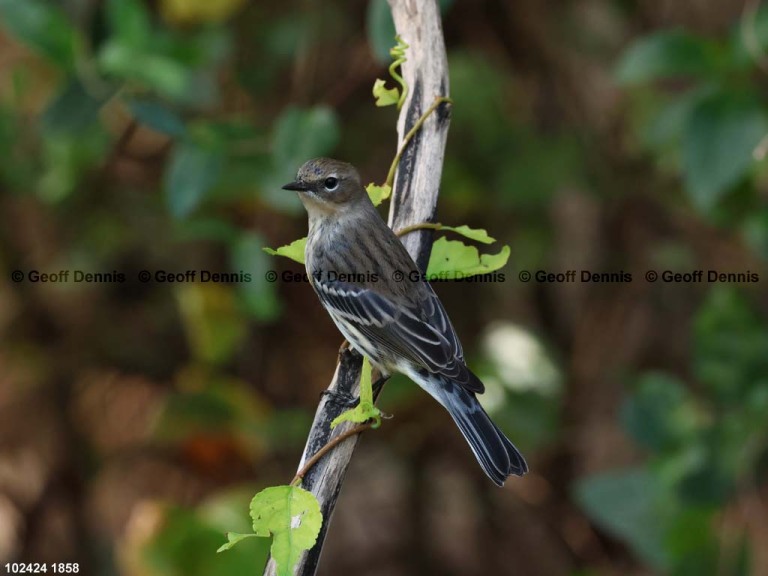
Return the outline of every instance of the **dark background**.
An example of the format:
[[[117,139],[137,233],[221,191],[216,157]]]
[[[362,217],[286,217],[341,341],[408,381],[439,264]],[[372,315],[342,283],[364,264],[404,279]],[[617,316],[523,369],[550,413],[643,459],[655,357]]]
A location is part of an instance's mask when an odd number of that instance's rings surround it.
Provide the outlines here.
[[[440,221],[486,228],[499,242],[480,251],[512,247],[503,281],[435,284],[464,344],[469,364],[485,380],[487,410],[527,456],[532,473],[499,489],[485,477],[448,416],[411,382],[395,379],[384,389],[381,408],[395,416],[360,443],[343,489],[321,564],[320,574],[768,575],[768,297],[768,174],[763,156],[768,148],[768,13],[755,2],[616,0],[442,1],[454,104],[439,205]],[[310,156],[329,155],[357,164],[365,182],[383,183],[396,146],[396,109],[375,107],[370,91],[376,77],[386,78],[393,33],[385,2],[246,2],[239,0],[0,0],[0,561],[78,562],[83,574],[207,576],[260,573],[268,542],[253,539],[217,556],[225,531],[249,531],[248,502],[256,490],[291,480],[321,391],[330,382],[341,338],[305,282],[265,281],[268,270],[302,272],[300,265],[262,252],[305,235],[307,218],[294,195],[279,189]],[[238,284],[139,282],[139,271],[249,272],[253,281]],[[626,283],[520,282],[520,271],[631,273]],[[123,283],[75,283],[73,271],[124,274]],[[704,281],[646,281],[649,273],[704,271]],[[66,282],[33,282],[29,273],[71,270]],[[708,270],[746,275],[737,282],[706,282]]]

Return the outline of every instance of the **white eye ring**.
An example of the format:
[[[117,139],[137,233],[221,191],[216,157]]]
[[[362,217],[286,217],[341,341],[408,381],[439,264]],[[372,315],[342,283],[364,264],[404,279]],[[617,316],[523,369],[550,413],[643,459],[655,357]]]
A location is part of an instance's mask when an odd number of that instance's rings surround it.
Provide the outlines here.
[[[339,179],[334,176],[330,176],[324,180],[323,184],[324,188],[328,191],[333,191],[337,189],[339,184]]]

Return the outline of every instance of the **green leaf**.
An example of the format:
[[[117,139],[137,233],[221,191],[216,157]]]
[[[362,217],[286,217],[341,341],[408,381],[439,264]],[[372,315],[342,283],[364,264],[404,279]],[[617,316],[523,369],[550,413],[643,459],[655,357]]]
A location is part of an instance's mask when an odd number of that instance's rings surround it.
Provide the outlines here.
[[[372,381],[372,367],[368,358],[364,356],[361,367],[360,386],[360,399],[362,401],[373,403]]]
[[[172,99],[183,101],[188,98],[188,94],[193,81],[192,73],[189,67],[173,58],[161,54],[149,53],[143,49],[115,41],[109,41],[104,46],[98,56],[98,62],[104,73],[113,75],[126,80],[136,82]]]
[[[229,51],[229,33],[222,27],[210,27],[196,31],[175,32],[163,27],[153,25],[145,0],[110,0],[107,12],[111,30],[98,55],[97,61],[101,72],[139,85],[128,87],[133,92],[144,92],[148,89],[176,102],[197,106],[212,106],[218,99],[218,68]]]
[[[158,132],[174,137],[182,137],[186,131],[186,128],[183,119],[175,112],[163,104],[156,101],[131,99],[127,103],[129,109],[134,118],[139,122]]]
[[[262,248],[265,252],[271,255],[283,256],[291,259],[301,264],[305,264],[304,256],[307,238],[303,236],[303,238],[298,239],[287,245],[282,246],[276,249],[266,247]]]
[[[440,230],[447,230],[461,235],[472,240],[486,244],[490,244],[496,241],[494,238],[490,237],[485,229],[473,229],[466,225],[455,227],[440,224]]]
[[[324,106],[305,109],[294,107],[286,108],[275,123],[272,143],[273,147],[273,154],[277,168],[288,168],[293,175],[299,165],[310,158],[324,155],[332,151],[339,139],[338,121],[335,114],[331,108]]]
[[[700,101],[712,93],[711,85],[698,89],[692,89],[668,98],[663,98],[657,102],[648,103],[648,109],[635,115],[636,129],[642,146],[655,154],[660,167],[664,170],[668,170],[674,173],[679,173],[681,164],[681,145],[683,133],[692,112]]]
[[[718,46],[703,38],[684,31],[676,30],[672,31],[662,31],[640,39],[631,45],[624,54],[617,68],[616,75],[618,82],[625,85],[638,84],[665,78],[684,76],[693,76],[698,77],[713,74],[718,70],[719,64]]]
[[[216,184],[221,174],[223,163],[223,156],[219,151],[207,149],[195,143],[187,141],[181,141],[174,149],[169,166],[166,171],[164,187],[166,202],[172,215],[177,218],[184,218],[195,210],[211,187]]]
[[[391,10],[386,0],[371,0],[368,4],[368,8],[366,18],[366,25],[369,44],[377,61],[383,65],[388,64],[391,60],[389,52],[393,38],[397,35],[392,16]]]
[[[664,527],[669,523],[661,503],[660,488],[655,477],[645,469],[631,469],[594,475],[578,481],[575,487],[575,497],[579,504],[598,525],[615,536],[625,541],[643,558],[659,570],[665,569],[669,562],[664,546]]]
[[[689,392],[673,377],[660,373],[648,373],[643,376],[635,393],[628,398],[621,410],[621,419],[625,428],[638,442],[655,451],[671,450],[685,442],[696,428],[699,421],[698,413]]]
[[[427,275],[431,277],[438,277],[444,279],[460,279],[470,277],[478,274],[489,273],[502,268],[507,262],[511,251],[509,246],[504,246],[498,254],[486,254],[480,255],[475,247],[466,245],[460,241],[450,241],[443,237],[434,242],[427,271]]]
[[[366,186],[366,190],[374,205],[374,206],[378,206],[385,200],[389,198],[391,194],[391,187],[387,184],[380,186],[371,183]]]
[[[81,134],[98,122],[99,111],[106,98],[99,98],[89,93],[78,79],[72,78],[64,87],[50,102],[42,117],[43,127],[48,134],[69,134],[74,135]]]
[[[333,429],[343,422],[363,423],[373,419],[375,422],[371,428],[376,428],[381,424],[382,413],[372,402],[360,400],[357,406],[351,409],[347,410],[341,414],[331,422],[330,428]]]
[[[314,545],[322,524],[322,516],[317,499],[309,492],[299,487],[287,485],[267,488],[256,494],[251,502],[250,509],[255,535],[266,537],[273,536],[271,554],[276,563],[279,576],[289,576],[303,551],[308,550]],[[233,541],[223,546],[218,550],[226,550],[244,538],[236,534]]]
[[[718,406],[738,406],[743,415],[746,410],[745,399],[760,387],[765,386],[768,373],[768,330],[765,319],[741,290],[731,285],[718,284],[712,287],[696,316],[693,328],[694,348],[693,372],[697,380],[716,400]]]
[[[109,0],[106,9],[106,17],[113,35],[122,43],[142,50],[147,44],[152,33],[150,16],[141,0]]]
[[[217,553],[229,550],[244,539],[258,537],[259,535],[251,533],[249,534],[243,534],[232,532],[227,532],[226,534],[228,542],[222,545],[217,549]]]
[[[74,66],[79,38],[75,29],[65,14],[54,3],[38,0],[0,0],[0,14],[3,24],[11,33],[33,49],[41,53],[62,68],[72,69]]]
[[[374,104],[378,107],[384,107],[394,105],[398,103],[400,96],[400,92],[398,88],[387,89],[385,85],[385,80],[380,79],[376,79],[372,91],[373,96],[376,100]]]
[[[712,208],[730,188],[743,178],[755,162],[753,151],[768,131],[768,121],[760,104],[754,98],[727,93],[717,93],[701,101],[692,111],[683,135],[683,169],[687,189],[693,203],[701,210],[706,211]]]
[[[376,420],[372,427],[377,429],[381,422],[382,412],[374,405],[372,387],[372,369],[368,358],[364,356],[361,369],[360,384],[360,397],[358,405],[355,408],[345,411],[332,421],[330,427],[333,429],[340,424],[347,421],[357,423],[362,423],[372,420]]]
[[[264,245],[263,240],[259,235],[251,233],[245,233],[235,244],[232,249],[232,263],[233,271],[241,275],[249,275],[251,280],[237,284],[238,292],[248,311],[256,318],[262,321],[274,320],[280,313],[281,309],[275,288],[275,283],[269,281],[271,259],[264,254]]]

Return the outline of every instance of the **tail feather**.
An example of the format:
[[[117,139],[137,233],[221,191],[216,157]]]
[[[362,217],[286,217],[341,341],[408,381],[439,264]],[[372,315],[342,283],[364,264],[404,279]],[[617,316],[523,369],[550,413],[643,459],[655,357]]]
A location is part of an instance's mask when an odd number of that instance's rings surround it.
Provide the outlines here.
[[[417,382],[447,409],[465,438],[482,468],[492,481],[501,487],[511,474],[522,476],[529,470],[522,454],[492,421],[480,404],[474,393],[440,375],[420,372]]]

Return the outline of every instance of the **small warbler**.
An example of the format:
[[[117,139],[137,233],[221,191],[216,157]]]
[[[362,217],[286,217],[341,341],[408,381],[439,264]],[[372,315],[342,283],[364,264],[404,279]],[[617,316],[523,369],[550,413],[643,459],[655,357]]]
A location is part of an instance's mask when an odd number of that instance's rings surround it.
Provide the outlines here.
[[[523,456],[490,419],[475,396],[484,391],[484,386],[465,364],[462,347],[442,304],[398,238],[378,214],[353,166],[333,159],[319,158],[308,161],[299,169],[296,180],[282,187],[297,192],[308,213],[309,231],[305,253],[305,263],[309,279],[322,304],[346,339],[386,376],[395,372],[405,374],[438,401],[450,414],[469,444],[480,465],[492,481],[501,486],[510,474],[523,475],[529,470]]]

